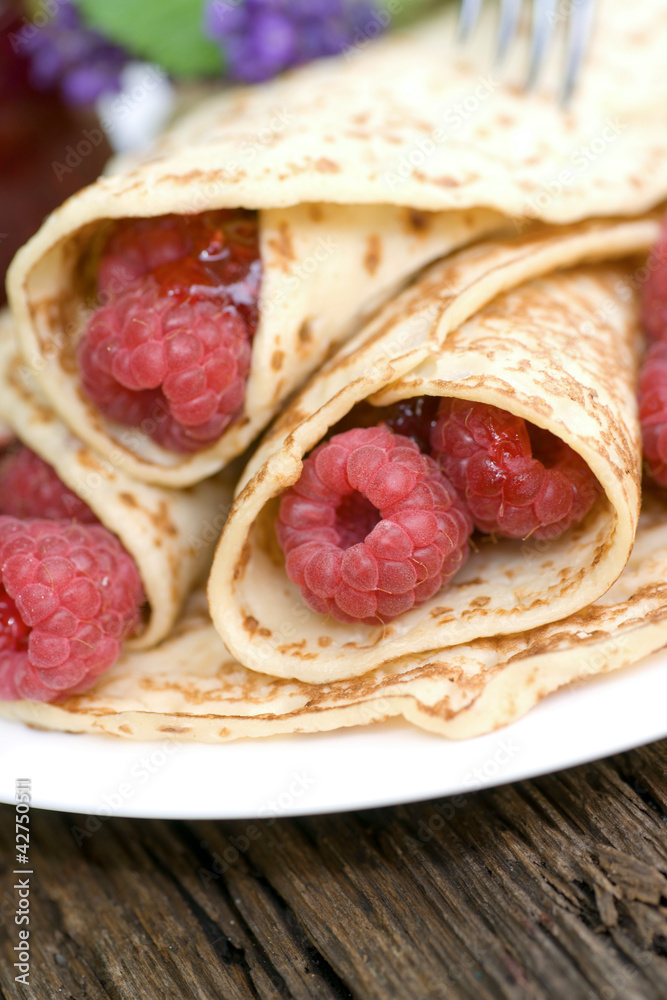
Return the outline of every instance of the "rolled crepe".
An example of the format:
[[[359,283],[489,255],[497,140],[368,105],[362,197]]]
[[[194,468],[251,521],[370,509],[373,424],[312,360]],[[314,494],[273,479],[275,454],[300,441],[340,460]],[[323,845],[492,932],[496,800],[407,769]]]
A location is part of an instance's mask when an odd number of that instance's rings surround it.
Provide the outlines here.
[[[644,503],[632,555],[620,578],[602,599],[568,618],[524,633],[481,639],[443,651],[392,659],[361,677],[322,685],[277,678],[249,670],[233,659],[210,623],[203,591],[196,593],[170,638],[153,650],[127,653],[99,679],[94,689],[57,705],[24,701],[0,702],[0,716],[55,730],[110,734],[134,740],[163,739],[210,742],[284,734],[328,731],[402,716],[416,726],[447,738],[460,739],[481,735],[517,720],[548,694],[574,681],[582,681],[633,664],[667,643],[667,510],[664,498],[648,497]]]
[[[667,176],[654,165],[665,160],[664,99],[659,87],[667,38],[666,11],[658,0],[632,7],[607,0],[600,5],[592,48],[575,104],[565,113],[554,98],[556,66],[545,81],[545,93],[520,96],[515,79],[486,78],[453,43],[454,11],[372,46],[362,44],[343,57],[310,66],[266,86],[224,93],[191,112],[143,159],[120,160],[114,173],[68,201],[16,258],[9,279],[9,297],[18,325],[22,352],[57,413],[87,443],[111,462],[116,455],[133,478],[174,486],[200,481],[242,452],[293,391],[354,328],[359,316],[428,262],[487,232],[508,217],[565,223],[597,215],[637,214],[667,196]],[[73,349],[92,305],[96,257],[112,219],[179,213],[190,214],[223,207],[258,209],[264,278],[244,411],[213,446],[192,456],[164,451],[142,432],[107,422],[81,393]],[[478,37],[491,39],[496,25],[490,10]]]
[[[212,619],[230,652],[249,668],[310,683],[329,682],[364,674],[391,660],[467,643],[483,637],[518,633],[565,617],[596,601],[622,572],[633,543],[640,503],[641,449],[635,399],[637,366],[642,344],[633,289],[639,264],[611,264],[609,259],[647,250],[657,238],[658,222],[649,218],[636,221],[580,224],[505,241],[480,244],[428,269],[420,280],[386,306],[297,397],[259,447],[242,478],[238,495],[217,549],[208,589]],[[600,483],[604,494],[585,518],[552,542],[486,541],[444,590],[385,625],[345,624],[309,611],[287,573],[275,533],[277,498],[300,477],[304,457],[362,400],[380,408],[406,398],[427,395],[460,398],[495,405],[552,432],[581,455]]]
[[[71,434],[61,420],[56,417],[36,385],[30,371],[17,356],[10,317],[0,312],[0,420],[4,421],[9,431],[2,440],[3,446],[16,437],[53,467],[62,482],[89,506],[103,525],[116,535],[135,561],[142,580],[150,612],[142,630],[126,642],[129,648],[145,649],[163,640],[170,632],[193,588],[204,579],[209,569],[214,545],[229,507],[231,491],[225,479],[218,477],[188,489],[174,491],[137,482],[119,468],[100,458]]]

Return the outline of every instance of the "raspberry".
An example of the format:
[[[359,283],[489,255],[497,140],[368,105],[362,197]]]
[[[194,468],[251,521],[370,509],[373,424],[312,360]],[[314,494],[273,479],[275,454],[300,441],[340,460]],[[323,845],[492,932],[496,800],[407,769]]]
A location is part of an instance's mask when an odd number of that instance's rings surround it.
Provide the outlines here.
[[[443,399],[431,437],[433,451],[441,466],[465,500],[476,527],[481,531],[513,538],[554,538],[583,518],[601,494],[601,487],[581,457],[557,437],[498,407],[457,399]]]
[[[661,237],[650,253],[647,264],[649,274],[642,291],[642,319],[645,330],[652,339],[659,340],[667,338],[667,216],[663,223]]]
[[[644,360],[640,375],[639,386],[639,413],[642,431],[644,456],[650,471],[654,478],[663,486],[667,486],[667,342],[660,342],[651,346]]]
[[[304,462],[300,480],[283,495],[276,525],[278,540],[286,556],[286,570],[290,579],[300,587],[304,600],[314,610],[343,622],[385,623],[434,596],[466,561],[472,524],[454,490],[431,458],[422,454],[414,441],[381,427],[353,429],[337,435],[315,449]]]
[[[118,656],[124,639],[138,626],[145,594],[134,562],[111,533],[99,525],[78,525],[71,522],[31,519],[22,521],[12,517],[0,516],[0,699],[26,698],[39,701],[52,701],[88,689],[102,672],[110,667]]]
[[[89,507],[63,484],[53,469],[28,447],[21,446],[9,450],[0,463],[0,514],[17,518],[40,517],[51,520],[75,520],[81,523],[97,523],[98,519]]]
[[[257,324],[260,266],[256,222],[252,213],[223,211],[192,217],[169,216],[120,222],[108,241],[98,271],[98,291],[103,304],[94,312],[77,350],[83,389],[105,416],[125,425],[140,427],[164,448],[178,452],[195,452],[216,442],[226,427],[242,410],[251,355],[251,341]]]
[[[107,417],[125,425],[142,426],[163,447],[179,452],[195,451],[214,443],[242,407],[250,364],[251,350],[246,328],[233,305],[204,299],[187,300],[161,293],[154,279],[150,277],[139,286],[129,290],[96,312],[79,347],[78,356],[84,390]]]

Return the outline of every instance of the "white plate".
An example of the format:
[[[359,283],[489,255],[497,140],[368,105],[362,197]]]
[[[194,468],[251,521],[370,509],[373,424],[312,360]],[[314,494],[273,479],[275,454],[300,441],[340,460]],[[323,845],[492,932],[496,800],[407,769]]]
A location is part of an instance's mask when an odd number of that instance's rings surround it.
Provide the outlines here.
[[[501,731],[463,742],[448,741],[397,722],[322,734],[239,741],[220,745],[198,745],[170,742],[134,743],[116,738],[37,731],[16,723],[0,721],[0,801],[13,802],[15,778],[31,778],[33,807],[80,812],[92,817],[121,816],[156,818],[265,818],[375,807],[463,793],[546,773],[612,754],[667,736],[667,651],[662,651],[632,668],[579,684],[549,697],[523,719]],[[97,829],[101,819],[88,820],[88,830]]]

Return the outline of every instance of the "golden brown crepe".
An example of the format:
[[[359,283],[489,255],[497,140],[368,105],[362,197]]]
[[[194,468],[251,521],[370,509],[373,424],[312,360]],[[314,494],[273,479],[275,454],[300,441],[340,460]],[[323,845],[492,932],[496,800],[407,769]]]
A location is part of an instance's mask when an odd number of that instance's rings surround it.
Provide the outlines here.
[[[571,110],[563,111],[554,98],[559,66],[548,67],[543,88],[533,95],[520,94],[521,58],[515,59],[516,75],[502,81],[484,71],[484,41],[495,33],[494,11],[485,12],[474,61],[453,43],[454,8],[450,6],[435,20],[288,75],[268,85],[223,93],[190,112],[145,157],[120,160],[112,174],[68,201],[17,256],[9,278],[9,298],[18,323],[22,352],[56,411],[91,447],[138,479],[179,486],[202,479],[242,452],[294,389],[358,323],[360,315],[386,297],[419,268],[513,217],[519,230],[527,218],[566,223],[598,215],[639,214],[667,196],[664,97],[660,87],[667,41],[667,9],[657,0],[630,6],[607,0],[598,5],[596,30],[584,77]],[[72,350],[91,306],[95,258],[110,220],[122,217],[198,212],[219,207],[244,207],[259,210],[264,279],[244,415],[227,429],[217,444],[194,456],[165,452],[142,433],[110,424],[80,395]]]
[[[646,251],[657,237],[657,222],[645,219],[548,228],[510,240],[484,242],[431,267],[415,284],[389,303],[296,397],[251,459],[218,547],[208,587],[211,617],[229,651],[246,667],[311,683],[326,683],[360,675],[405,655],[420,663],[424,654],[488,637],[518,633],[564,618],[599,599],[621,573],[632,547],[640,504],[641,450],[636,401],[636,374],[642,343],[633,288],[638,262],[609,263],[612,258]],[[583,457],[605,492],[584,520],[551,542],[486,539],[448,586],[424,603],[384,625],[346,624],[310,611],[287,575],[275,534],[276,498],[299,478],[304,457],[361,401],[380,407],[421,394],[462,398],[499,406],[555,434]]]

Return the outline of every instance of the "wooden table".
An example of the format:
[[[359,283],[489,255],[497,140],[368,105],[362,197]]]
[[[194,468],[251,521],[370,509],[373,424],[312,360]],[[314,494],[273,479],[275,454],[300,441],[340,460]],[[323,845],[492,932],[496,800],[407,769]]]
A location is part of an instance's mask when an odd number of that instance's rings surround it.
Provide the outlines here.
[[[92,836],[81,837],[86,817],[32,810],[31,987],[15,984],[11,969],[18,928],[4,914],[14,909],[14,815],[11,806],[1,807],[1,856],[0,997],[76,1000],[150,1000],[278,998],[337,1000],[425,1000],[507,998],[514,1000],[665,1000],[667,987],[667,747],[667,740],[599,763],[463,797],[364,812],[269,822],[183,822],[104,819]]]

